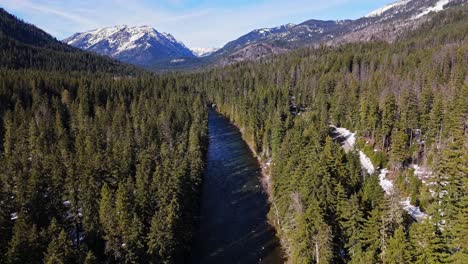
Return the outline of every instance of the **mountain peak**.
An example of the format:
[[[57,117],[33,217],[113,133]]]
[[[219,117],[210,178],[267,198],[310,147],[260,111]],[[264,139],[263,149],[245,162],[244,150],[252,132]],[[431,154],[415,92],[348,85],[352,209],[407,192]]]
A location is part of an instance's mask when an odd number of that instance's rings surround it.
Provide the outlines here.
[[[137,26],[119,25],[110,27],[100,28],[81,33],[77,33],[62,41],[68,44],[76,47],[112,57],[122,61],[140,65],[149,65],[155,61],[176,59],[186,57],[195,57],[192,53],[182,42],[177,40],[171,33],[160,33],[150,25]]]

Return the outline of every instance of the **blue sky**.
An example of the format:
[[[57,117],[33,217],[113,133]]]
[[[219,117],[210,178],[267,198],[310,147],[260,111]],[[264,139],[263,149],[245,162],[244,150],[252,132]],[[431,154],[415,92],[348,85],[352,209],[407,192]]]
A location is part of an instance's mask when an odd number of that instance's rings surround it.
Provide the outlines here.
[[[162,32],[169,32],[190,47],[221,47],[226,43],[256,28],[273,27],[288,23],[300,23],[309,19],[334,19],[357,18],[363,16],[370,12],[396,0],[257,0],[142,0],[0,0],[0,6],[26,21],[36,25],[59,39],[63,39],[77,32],[82,32],[101,27],[119,25],[150,25]]]

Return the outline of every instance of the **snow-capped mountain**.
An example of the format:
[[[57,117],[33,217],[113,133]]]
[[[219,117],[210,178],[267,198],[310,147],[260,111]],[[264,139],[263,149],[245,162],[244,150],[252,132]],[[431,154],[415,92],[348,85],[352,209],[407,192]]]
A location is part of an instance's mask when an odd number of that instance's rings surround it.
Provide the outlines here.
[[[415,29],[435,13],[450,7],[465,4],[468,0],[400,0],[378,9],[358,19],[352,20],[333,20],[325,21],[312,19],[299,24],[287,24],[276,27],[256,29],[228,43],[220,49],[204,48],[194,48],[190,50],[182,43],[169,34],[159,32],[149,26],[137,27],[122,26],[98,29],[83,33],[78,33],[64,40],[68,44],[83,49],[110,56],[125,62],[152,67],[156,65],[162,69],[175,68],[179,69],[201,67],[211,64],[228,64],[245,60],[255,60],[273,54],[283,53],[304,46],[314,46],[323,43],[329,45],[338,45],[351,42],[363,42],[377,40],[393,42],[402,34],[411,30]]]
[[[170,33],[161,33],[150,26],[140,26],[136,27],[124,26],[114,26],[116,27],[101,28],[82,33],[77,33],[63,41],[71,46],[109,56],[122,61],[139,65],[150,65],[158,61],[172,60],[183,58],[191,58],[195,57],[191,51],[181,42],[177,40]]]
[[[318,20],[309,20],[297,25],[289,24],[273,28],[266,28],[254,30],[228,43],[222,48],[211,55],[220,57],[221,64],[235,62],[247,59],[255,59],[272,54],[283,52],[303,46],[312,46],[321,43],[326,43],[332,45],[350,42],[378,40],[393,41],[404,32],[416,27],[424,21],[429,14],[443,10],[448,7],[466,3],[468,0],[400,0],[376,10],[361,18],[354,20],[324,21]]]
[[[349,20],[341,21],[331,21],[309,20],[297,25],[291,23],[273,28],[265,28],[253,30],[237,39],[228,43],[222,48],[213,54],[213,56],[229,57],[222,59],[222,64],[238,61],[245,59],[254,59],[266,56],[270,54],[275,54],[284,52],[301,46],[328,38],[338,30],[350,22]]]
[[[195,47],[190,49],[195,56],[199,57],[203,57],[208,56],[217,51],[220,48],[203,48]]]
[[[399,14],[412,13],[412,18],[414,19],[419,18],[428,14],[431,12],[437,12],[441,11],[451,2],[458,2],[454,0],[400,0],[385,6],[374,11],[368,14],[366,17],[379,17],[383,16],[390,17],[394,17]]]
[[[464,4],[468,0],[400,0],[385,6],[370,13],[364,17],[353,21],[345,33],[330,41],[335,44],[350,42],[375,40],[394,41],[403,33],[409,30],[416,28],[425,21],[430,18],[429,14],[436,13],[452,6]]]

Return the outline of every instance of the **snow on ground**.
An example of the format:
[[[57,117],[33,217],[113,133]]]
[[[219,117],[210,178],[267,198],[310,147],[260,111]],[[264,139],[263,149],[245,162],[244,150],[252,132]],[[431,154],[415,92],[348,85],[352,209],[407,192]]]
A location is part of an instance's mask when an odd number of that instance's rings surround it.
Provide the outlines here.
[[[354,146],[356,140],[355,135],[357,133],[351,133],[348,129],[344,128],[335,128],[335,131],[340,134],[340,135],[346,139],[346,141],[350,146]]]
[[[420,210],[420,208],[416,206],[411,205],[410,203],[410,199],[409,197],[401,201],[401,205],[402,205],[404,210],[416,220],[419,221],[428,217],[428,215]]]
[[[387,195],[391,195],[393,192],[394,188],[393,183],[392,181],[385,178],[387,173],[388,173],[388,169],[381,169],[379,175],[379,181],[380,185]]]
[[[445,5],[446,5],[451,1],[449,0],[440,0],[434,5],[436,6],[429,7],[417,15],[414,16],[413,19],[417,19],[430,13],[431,12],[438,12],[443,10]]]
[[[334,138],[340,137],[343,141],[344,142],[340,142],[346,152],[352,150],[354,146],[356,141],[356,136],[355,138],[356,133],[357,132],[353,133],[347,129],[346,128],[338,127],[331,125],[330,128],[331,126],[334,130],[333,132],[337,134],[338,134],[338,136]]]
[[[16,213],[11,213],[10,217],[11,216],[10,220],[11,219],[12,220],[16,220],[18,217],[18,213],[14,212]]]
[[[428,181],[428,179],[432,177],[432,171],[427,168],[422,166],[418,166],[417,164],[413,164],[409,166],[414,169],[414,175],[419,178],[422,182],[426,184],[430,184]]]
[[[338,135],[335,139],[339,137],[345,141],[340,142],[342,146],[346,151],[350,150],[354,147],[355,143],[355,133],[350,132],[348,129],[331,126]],[[400,202],[404,210],[416,220],[419,221],[423,219],[428,217],[428,215],[421,211],[419,207],[410,204],[410,199],[411,198],[407,197]],[[379,183],[383,190],[385,191],[386,195],[392,195],[394,192],[394,185],[391,180],[386,178],[386,176],[389,171],[384,168],[379,171]],[[360,150],[359,155],[361,165],[369,174],[373,174],[376,170],[369,157],[365,153]],[[411,165],[415,170],[415,175],[421,178],[421,177],[426,178],[431,176],[432,172],[426,168],[420,167],[417,165]]]
[[[412,217],[416,220],[419,221],[428,217],[427,213],[422,212],[418,206],[411,205],[409,197],[404,198],[400,203],[402,206],[403,210],[404,210]],[[389,171],[386,169],[381,169],[379,175],[379,181],[380,185],[387,195],[392,195],[394,190],[394,186],[392,181],[388,179],[386,179],[386,175]]]
[[[204,57],[210,55],[220,49],[218,48],[203,48],[193,47],[195,48],[190,48],[190,49],[195,56],[200,57]]]
[[[359,151],[359,155],[361,164],[363,168],[367,169],[366,170],[369,174],[373,174],[375,170],[375,169],[369,157],[368,157],[361,151]]]
[[[387,11],[395,7],[402,6],[400,5],[404,5],[407,3],[411,1],[412,0],[401,0],[403,1],[398,1],[385,6],[372,12],[365,16],[368,17],[376,17],[381,15]]]
[[[186,60],[184,59],[174,59],[169,62],[174,63],[184,62]]]

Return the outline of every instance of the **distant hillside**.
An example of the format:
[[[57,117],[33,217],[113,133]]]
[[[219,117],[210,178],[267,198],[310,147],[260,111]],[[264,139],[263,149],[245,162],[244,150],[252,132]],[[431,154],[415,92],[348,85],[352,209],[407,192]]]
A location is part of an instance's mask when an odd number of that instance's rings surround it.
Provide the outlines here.
[[[27,23],[10,14],[5,9],[0,9],[0,67],[15,69],[30,68],[43,70],[66,71],[76,71],[122,73],[129,73],[137,71],[135,67],[121,63],[105,57],[100,56],[71,47],[59,41],[35,26]]]
[[[464,4],[465,0],[401,0],[371,12],[367,16],[354,20],[341,20],[335,21],[309,20],[297,25],[289,24],[273,28],[257,29],[228,43],[222,48],[211,55],[217,63],[223,65],[245,60],[251,60],[270,55],[284,52],[305,46],[312,46],[324,43],[335,45],[352,42],[363,42],[375,40],[393,41],[406,31],[415,29],[423,22],[430,18],[429,14],[436,13],[449,7]]]

